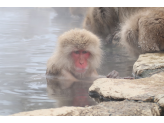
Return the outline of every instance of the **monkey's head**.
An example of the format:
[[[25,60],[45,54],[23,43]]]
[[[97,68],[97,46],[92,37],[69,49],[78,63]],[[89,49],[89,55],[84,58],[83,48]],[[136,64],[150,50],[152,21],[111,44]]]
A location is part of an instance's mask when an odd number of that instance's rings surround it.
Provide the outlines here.
[[[63,69],[67,69],[65,70],[69,71],[74,74],[82,74],[87,72],[88,71],[92,71],[99,67],[102,54],[102,51],[100,47],[101,46],[100,41],[98,37],[92,33],[84,29],[73,29],[61,35],[58,39],[56,51],[54,55],[54,62],[55,68],[57,71],[61,71]]]
[[[104,40],[105,39],[109,42],[111,42],[113,38],[112,34],[113,35],[115,33],[117,25],[118,25],[118,17],[116,9],[113,7],[90,7],[88,11],[84,20],[83,24],[83,28],[84,28],[92,32],[100,37]],[[109,39],[106,39],[108,35],[109,36],[111,36],[107,38]]]

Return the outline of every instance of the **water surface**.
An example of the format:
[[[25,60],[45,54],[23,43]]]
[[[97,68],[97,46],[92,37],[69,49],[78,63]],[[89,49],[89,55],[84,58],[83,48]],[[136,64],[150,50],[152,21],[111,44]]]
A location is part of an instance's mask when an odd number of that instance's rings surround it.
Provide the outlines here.
[[[53,80],[46,80],[45,74],[46,70],[46,63],[48,59],[52,54],[54,50],[56,45],[57,37],[64,32],[73,28],[82,28],[82,18],[75,16],[71,16],[68,12],[67,16],[63,16],[56,13],[54,9],[50,8],[0,8],[0,79],[0,115],[9,115],[20,112],[41,109],[51,108],[55,108],[63,106],[76,106],[95,105],[96,103],[93,99],[88,96],[88,89],[93,82],[75,82],[73,83],[61,82]],[[132,67],[135,59],[130,58],[124,50],[118,47],[103,46],[105,53],[102,65],[98,72],[102,75],[106,75],[115,68],[120,74],[120,76],[127,76],[131,75]]]

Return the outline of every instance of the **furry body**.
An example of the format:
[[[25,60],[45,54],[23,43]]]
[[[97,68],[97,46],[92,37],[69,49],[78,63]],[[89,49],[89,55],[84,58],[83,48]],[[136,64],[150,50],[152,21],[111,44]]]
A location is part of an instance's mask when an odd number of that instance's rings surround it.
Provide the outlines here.
[[[164,8],[141,7],[95,7],[89,9],[85,19],[84,22],[83,27],[91,31],[96,34],[100,37],[107,42],[112,42],[113,38],[115,38],[119,39],[121,44],[133,54],[131,55],[137,56],[142,53],[156,52],[160,52],[164,50],[164,13]]]
[[[47,63],[47,74],[51,74],[55,75],[59,77],[64,77],[65,79],[76,80],[81,79],[92,78],[93,76],[97,76],[96,68],[98,68],[100,64],[101,61],[102,51],[100,47],[101,46],[99,38],[90,32],[84,29],[73,29],[63,34],[58,38],[56,51],[54,53],[50,58]],[[71,53],[76,50],[85,50],[89,52],[90,52],[91,55],[89,59],[88,60],[88,69],[85,73],[81,74],[75,72],[74,69],[74,64],[71,55]]]

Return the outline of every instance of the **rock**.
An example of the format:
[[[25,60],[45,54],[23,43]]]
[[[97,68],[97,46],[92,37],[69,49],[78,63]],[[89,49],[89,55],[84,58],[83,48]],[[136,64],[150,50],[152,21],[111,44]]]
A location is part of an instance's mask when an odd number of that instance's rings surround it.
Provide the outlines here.
[[[126,101],[117,101],[103,102],[95,106],[92,106],[88,108],[84,108],[86,109],[80,111],[80,116],[159,116],[161,114],[161,110],[157,104],[153,103],[139,103],[131,101],[130,101],[124,100]]]
[[[164,94],[164,72],[160,72],[162,73],[159,73],[147,78],[137,79],[131,80],[123,79],[119,79],[103,78],[96,80],[89,89],[89,92],[92,93],[97,93],[99,96],[109,100],[125,100],[125,99],[129,100],[145,102],[151,102],[155,103],[156,102],[160,104],[161,108],[164,108],[163,97],[162,95]]]
[[[162,107],[164,111],[164,94],[160,94],[156,96],[154,100],[156,100],[154,101],[158,103],[160,107]]]
[[[103,102],[95,106],[90,106],[82,108],[83,107],[65,107],[53,109],[45,109],[33,111],[19,113],[11,116],[159,116],[161,113],[161,111],[158,105],[154,103],[139,103],[131,101],[127,101],[127,100],[125,101],[119,101]]]
[[[158,73],[162,71],[164,71],[164,53],[148,53],[140,55],[138,59],[133,66],[133,74],[134,74],[136,78],[142,78],[149,77],[154,74]]]
[[[49,109],[44,109],[31,111],[18,113],[16,114],[11,115],[14,116],[68,116],[66,115],[70,116],[72,115],[76,116],[79,116],[79,110],[84,109],[81,107],[61,107],[63,108]]]

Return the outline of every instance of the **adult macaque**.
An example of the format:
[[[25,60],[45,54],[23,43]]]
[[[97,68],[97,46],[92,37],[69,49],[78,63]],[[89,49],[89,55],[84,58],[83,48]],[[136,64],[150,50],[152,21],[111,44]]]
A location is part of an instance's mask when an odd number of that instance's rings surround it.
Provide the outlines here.
[[[89,30],[97,35],[102,38],[105,42],[110,43],[112,42],[113,38],[118,39],[119,39],[119,24],[122,23],[128,18],[135,13],[144,9],[146,9],[147,8],[139,7],[92,7],[88,9],[86,16],[83,23],[83,27],[88,30]]]
[[[99,36],[101,38],[107,42],[111,42],[113,38],[114,34],[115,36],[115,31],[117,27],[119,21],[118,20],[117,8],[111,7],[92,7],[88,9],[86,16],[83,23],[83,27],[88,30]]]
[[[88,31],[84,29],[73,29],[63,34],[58,38],[57,47],[55,52],[48,61],[47,66],[47,74],[52,74],[56,76],[60,79],[67,79],[72,81],[93,79],[98,78],[98,74],[97,74],[96,70],[100,65],[102,53],[102,51],[100,47],[101,45],[99,38],[95,35]]]
[[[132,53],[137,56],[142,53],[157,52],[164,51],[164,8],[148,8],[134,14],[134,15],[127,19],[126,20],[124,24],[122,24],[120,33],[121,35],[121,43]]]
[[[84,21],[84,28],[91,31],[106,40],[107,42],[111,42],[113,39],[113,37],[118,37],[120,40],[121,44],[125,46],[134,56],[137,56],[142,53],[157,52],[164,51],[164,39],[163,41],[164,33],[164,8],[141,7],[96,7],[94,8],[89,8],[88,12]]]

